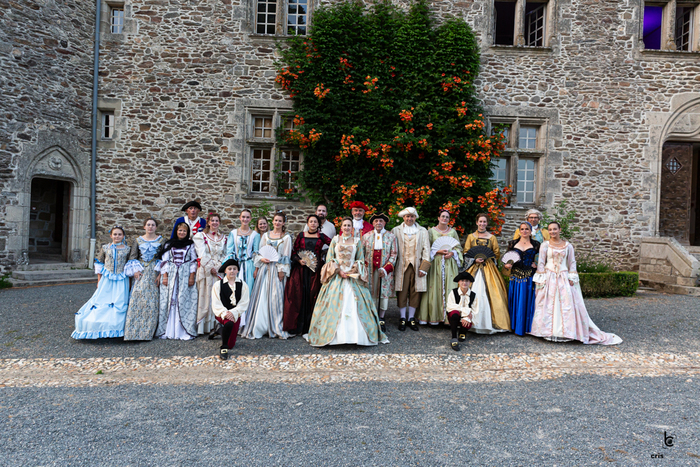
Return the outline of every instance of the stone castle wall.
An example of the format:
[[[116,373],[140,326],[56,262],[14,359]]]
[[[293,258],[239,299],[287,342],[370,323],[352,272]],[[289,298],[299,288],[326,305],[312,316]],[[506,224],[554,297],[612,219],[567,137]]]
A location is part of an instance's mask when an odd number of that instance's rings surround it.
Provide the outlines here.
[[[488,116],[537,120],[546,129],[539,168],[538,206],[550,207],[565,198],[576,211],[581,232],[572,241],[579,249],[612,259],[619,268],[637,269],[640,237],[653,235],[657,225],[657,156],[649,150],[649,113],[669,112],[672,95],[700,90],[696,54],[642,52],[639,39],[639,1],[556,0],[554,28],[548,48],[492,47],[492,1],[478,0],[467,2],[437,1],[430,3],[438,19],[452,15],[463,17],[474,29],[481,44],[482,68],[477,84]],[[253,35],[253,1],[205,0],[194,2],[171,0],[127,0],[125,34],[102,33],[100,85],[101,106],[115,109],[117,132],[115,140],[100,143],[98,155],[98,231],[102,236],[117,221],[140,231],[141,220],[152,215],[170,226],[185,201],[197,198],[206,209],[220,212],[230,226],[241,208],[257,205],[262,199],[248,194],[250,163],[246,155],[245,129],[250,107],[267,111],[290,109],[291,101],[274,86],[276,46],[274,39]],[[271,200],[275,207],[291,212],[291,228],[296,230],[309,208],[283,200]],[[509,239],[527,207],[509,209],[503,237]]]
[[[0,271],[15,263],[19,251],[27,248],[28,237],[30,196],[32,170],[39,172],[36,159],[55,150],[55,172],[44,174],[48,178],[65,178],[69,160],[75,163],[76,168],[82,166],[89,176],[94,15],[94,2],[87,0],[24,0],[20,2],[0,0]],[[88,237],[90,232],[85,229],[79,235]],[[75,175],[71,168],[68,172]]]

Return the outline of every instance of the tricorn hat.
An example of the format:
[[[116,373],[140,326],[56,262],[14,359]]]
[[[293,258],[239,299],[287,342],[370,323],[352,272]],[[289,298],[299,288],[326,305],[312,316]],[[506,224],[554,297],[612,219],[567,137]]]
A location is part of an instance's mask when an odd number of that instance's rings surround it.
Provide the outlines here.
[[[413,207],[407,207],[398,213],[398,216],[402,218],[406,215],[410,214],[415,216],[417,220],[419,217],[417,210]]]
[[[389,223],[389,219],[387,215],[383,213],[380,213],[372,215],[369,222],[372,224],[373,224],[374,220],[379,219],[381,219],[385,221],[385,223]]]
[[[237,260],[233,259],[228,260],[222,264],[218,271],[220,273],[225,273],[227,267],[230,266],[235,266],[239,269],[239,264]]]
[[[465,271],[464,271],[460,273],[454,278],[454,282],[458,282],[461,280],[466,280],[473,283],[474,282],[474,278],[469,272]]]
[[[364,210],[367,211],[368,209],[366,205],[361,201],[355,201],[351,203],[350,208],[351,209],[355,208],[359,208]]]
[[[195,207],[202,211],[202,207],[201,206],[198,202],[194,201],[191,201],[187,203],[180,209],[184,212],[190,207]]]

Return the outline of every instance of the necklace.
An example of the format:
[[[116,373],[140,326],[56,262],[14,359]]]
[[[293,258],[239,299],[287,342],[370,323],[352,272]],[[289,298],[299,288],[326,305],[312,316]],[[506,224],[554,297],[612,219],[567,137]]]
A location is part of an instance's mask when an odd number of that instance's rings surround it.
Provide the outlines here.
[[[448,224],[447,229],[444,229],[443,231],[442,227],[441,229],[439,224],[434,228],[438,231],[443,234],[446,234],[450,229],[449,225]]]
[[[250,226],[248,226],[246,232],[244,233],[240,227],[238,230],[239,235],[246,236],[250,234],[251,233],[251,229]]]

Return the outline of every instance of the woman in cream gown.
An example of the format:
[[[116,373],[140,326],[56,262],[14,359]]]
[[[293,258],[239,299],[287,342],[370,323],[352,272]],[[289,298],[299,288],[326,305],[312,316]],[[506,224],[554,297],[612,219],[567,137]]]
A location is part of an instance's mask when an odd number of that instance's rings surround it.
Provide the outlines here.
[[[573,245],[560,238],[560,225],[554,221],[548,225],[550,240],[541,244],[537,272],[533,279],[538,288],[535,311],[530,334],[556,342],[576,340],[586,344],[614,345],[623,342],[619,336],[601,331],[591,320],[585,307],[579,282]]]

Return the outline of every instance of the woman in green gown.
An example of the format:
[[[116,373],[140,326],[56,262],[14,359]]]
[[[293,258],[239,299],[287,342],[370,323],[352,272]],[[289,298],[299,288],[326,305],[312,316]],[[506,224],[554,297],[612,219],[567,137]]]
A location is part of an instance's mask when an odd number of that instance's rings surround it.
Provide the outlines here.
[[[423,294],[417,317],[418,322],[423,325],[428,324],[435,325],[446,322],[446,305],[447,295],[454,286],[453,280],[458,273],[463,260],[463,252],[457,232],[449,225],[450,213],[446,210],[441,210],[438,219],[438,225],[428,230],[431,247],[431,265],[427,279],[427,292]],[[439,238],[448,237],[454,240],[452,247],[443,246],[438,249],[432,247]]]

